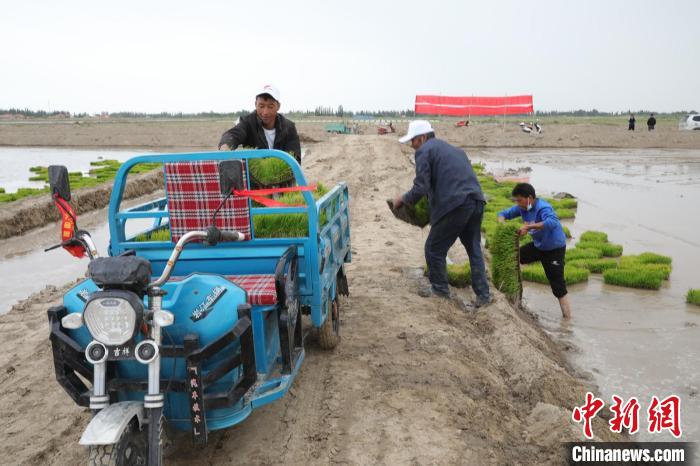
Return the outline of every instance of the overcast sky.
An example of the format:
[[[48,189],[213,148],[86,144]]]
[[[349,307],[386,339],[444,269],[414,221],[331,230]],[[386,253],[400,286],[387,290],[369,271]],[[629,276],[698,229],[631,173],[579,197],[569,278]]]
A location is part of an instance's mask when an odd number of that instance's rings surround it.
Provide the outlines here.
[[[700,109],[700,0],[556,1],[380,1],[231,1],[121,0],[117,2],[0,0],[0,109],[13,107],[88,112],[111,111],[170,112],[231,111],[252,107],[256,90],[269,82],[280,87],[282,110],[342,105],[347,109],[412,109],[415,94],[470,95],[500,95],[533,94],[536,110],[595,109],[609,111],[643,108],[664,111]]]

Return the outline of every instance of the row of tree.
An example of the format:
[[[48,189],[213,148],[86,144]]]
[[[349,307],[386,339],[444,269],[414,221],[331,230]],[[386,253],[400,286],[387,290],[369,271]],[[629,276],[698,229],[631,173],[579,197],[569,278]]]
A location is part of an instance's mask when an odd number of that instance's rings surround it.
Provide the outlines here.
[[[344,109],[341,104],[337,108],[322,106],[317,107],[313,110],[284,112],[294,116],[324,116],[347,117],[400,118],[411,118],[417,116],[413,110],[369,110],[349,111]],[[234,118],[247,116],[251,111],[243,110],[225,113],[209,111],[209,112],[186,113],[180,112],[166,112],[152,113],[123,111],[109,113],[104,111],[102,115],[117,118]],[[654,113],[658,115],[675,116],[697,113],[695,110],[674,112],[656,112],[647,110],[608,112],[602,112],[595,109],[589,110],[580,109],[567,111],[536,111],[535,116],[622,116],[630,113],[639,114],[645,114]],[[72,113],[65,111],[51,111],[10,108],[6,110],[0,108],[0,114],[21,115],[25,117],[34,117],[39,118],[57,116],[64,116],[78,118],[85,118],[90,116],[86,113]]]
[[[25,109],[12,108],[5,110],[0,108],[0,114],[21,115],[27,117],[45,117],[61,115],[70,115],[70,112],[64,111],[63,110],[51,111],[38,110],[36,111],[25,108]]]
[[[686,110],[671,112],[658,112],[651,110],[633,110],[610,112],[602,112],[595,109],[589,110],[578,109],[580,110],[560,111],[537,111],[534,113],[538,116],[623,116],[631,114],[648,114],[653,113],[659,115],[666,115],[670,116],[677,115],[683,115],[697,113],[695,110],[685,111]]]

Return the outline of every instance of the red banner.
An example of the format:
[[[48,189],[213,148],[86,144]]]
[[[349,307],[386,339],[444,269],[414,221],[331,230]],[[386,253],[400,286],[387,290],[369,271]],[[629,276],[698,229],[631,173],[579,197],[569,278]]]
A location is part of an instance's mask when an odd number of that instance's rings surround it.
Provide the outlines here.
[[[461,97],[445,96],[417,95],[415,101],[415,114],[445,115],[456,116],[483,115],[507,115],[532,113],[534,111],[532,95],[528,95],[497,97]]]

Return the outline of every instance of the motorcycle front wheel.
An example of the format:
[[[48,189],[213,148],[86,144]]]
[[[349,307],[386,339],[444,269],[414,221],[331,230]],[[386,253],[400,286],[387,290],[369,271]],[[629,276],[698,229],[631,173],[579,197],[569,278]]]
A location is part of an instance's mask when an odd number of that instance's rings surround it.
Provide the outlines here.
[[[88,466],[145,466],[147,463],[148,452],[147,435],[145,431],[139,431],[138,422],[135,418],[124,431],[119,439],[115,444],[107,445],[90,445],[89,452]]]

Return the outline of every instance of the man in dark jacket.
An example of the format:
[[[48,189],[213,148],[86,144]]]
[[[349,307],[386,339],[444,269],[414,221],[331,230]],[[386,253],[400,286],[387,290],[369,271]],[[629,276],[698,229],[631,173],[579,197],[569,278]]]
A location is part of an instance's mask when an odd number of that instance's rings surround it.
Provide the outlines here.
[[[234,150],[240,145],[253,147],[259,149],[278,149],[292,154],[301,165],[301,154],[300,141],[294,123],[278,113],[280,106],[280,95],[277,88],[267,84],[256,97],[255,104],[255,112],[245,117],[234,127],[230,129],[223,134],[219,143],[219,150]]]
[[[411,146],[415,151],[416,175],[412,189],[394,200],[394,206],[398,208],[404,203],[415,204],[424,196],[428,196],[431,229],[425,244],[425,256],[428,268],[431,287],[419,291],[420,296],[427,297],[433,295],[450,298],[448,283],[446,265],[446,254],[458,237],[466,249],[469,258],[472,280],[472,286],[477,298],[472,307],[477,308],[487,304],[491,301],[481,244],[481,224],[483,216],[485,200],[477,177],[465,152],[441,140],[435,138],[433,129],[428,121],[417,120],[410,122],[407,135],[398,140],[403,143],[410,141]]]
[[[647,121],[648,131],[650,131],[654,130],[656,123],[656,119],[653,113],[651,113],[650,116]]]

